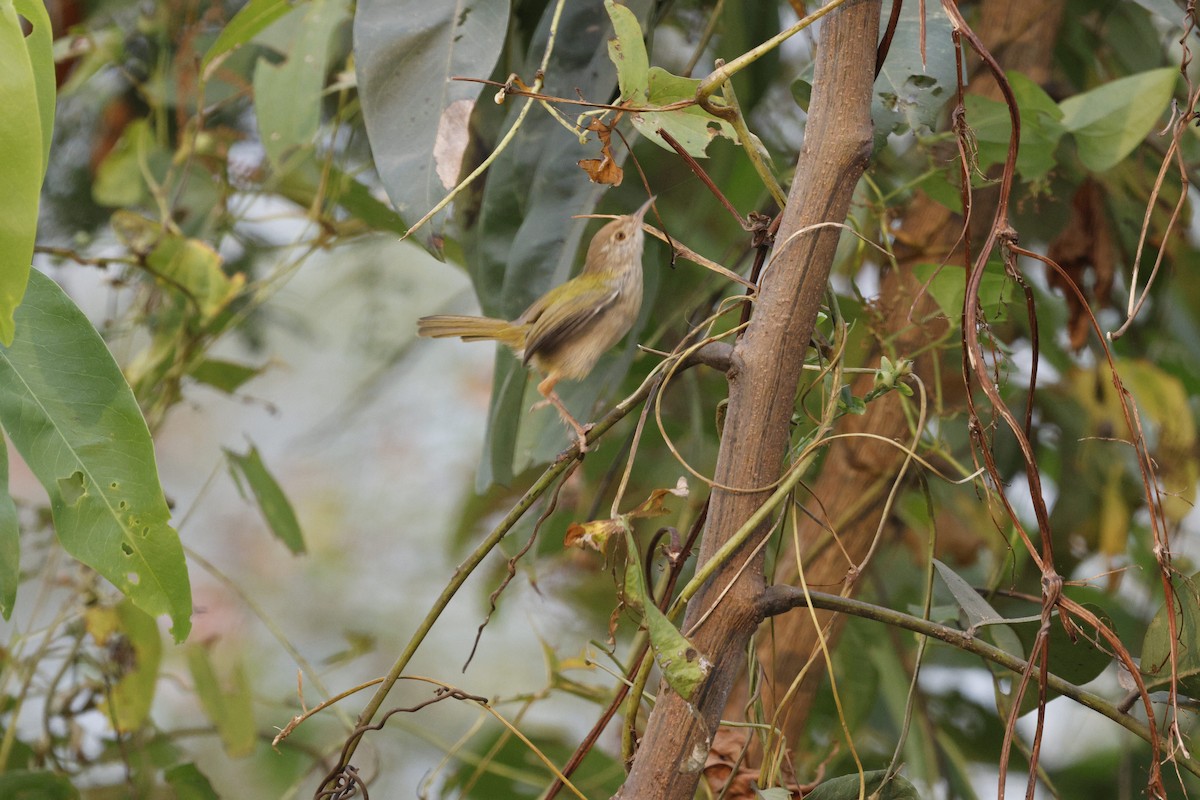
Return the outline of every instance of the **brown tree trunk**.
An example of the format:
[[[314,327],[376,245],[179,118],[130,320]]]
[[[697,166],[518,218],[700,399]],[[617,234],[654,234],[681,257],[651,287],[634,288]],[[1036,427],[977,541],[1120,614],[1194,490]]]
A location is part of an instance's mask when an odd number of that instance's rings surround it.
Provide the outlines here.
[[[851,0],[824,19],[816,61],[812,97],[804,143],[770,267],[766,271],[747,333],[736,346],[729,375],[730,399],[715,473],[717,484],[732,487],[769,487],[779,478],[790,435],[789,426],[802,367],[841,232],[836,228],[807,229],[822,222],[844,222],[853,192],[868,162],[872,138],[870,111],[881,0]],[[711,673],[690,704],[663,684],[627,781],[618,796],[628,800],[691,799],[733,683],[743,668],[747,646],[760,621],[759,599],[764,587],[763,562],[755,547],[770,529],[763,524],[737,554],[725,562],[689,604],[684,627],[699,651],[714,664]],[[754,513],[771,491],[734,492],[714,489],[697,564],[705,564]]]
[[[854,592],[857,568],[867,554],[881,524],[880,516],[890,486],[904,456],[900,449],[863,436],[834,442],[811,494],[820,501],[806,504],[823,524],[802,517],[799,524],[803,566],[808,586],[827,592]],[[944,323],[918,324],[937,308],[928,295],[917,296],[922,286],[912,275],[913,264],[947,262],[951,268],[963,266],[961,251],[952,253],[962,228],[962,218],[920,194],[908,208],[895,246],[899,268],[883,277],[878,305],[883,335],[891,334],[896,355],[904,356],[922,348],[946,332]],[[778,710],[783,696],[808,662],[813,662],[777,722],[788,742],[800,741],[824,670],[812,616],[806,611],[775,618],[770,634],[761,636],[757,650],[764,673],[762,702],[768,721]],[[976,30],[1004,68],[1013,69],[1041,84],[1048,80],[1053,46],[1063,15],[1063,1],[1013,3],[1006,0],[985,0]],[[841,432],[863,432],[905,444],[912,438],[899,397],[889,395],[871,404],[865,416],[848,418]],[[795,549],[789,541],[778,562],[775,583],[797,584]],[[837,640],[844,618],[819,610],[815,615],[829,645]],[[742,680],[729,698],[725,718],[745,719],[746,685]],[[968,90],[999,100],[999,92],[989,76],[972,81]],[[931,354],[917,359],[914,369],[932,386]],[[854,395],[863,396],[872,386],[873,376],[863,375],[853,385]],[[987,218],[985,199],[977,195],[977,219]],[[738,732],[728,750],[738,751],[748,737]],[[831,528],[839,539],[835,545],[825,527]]]

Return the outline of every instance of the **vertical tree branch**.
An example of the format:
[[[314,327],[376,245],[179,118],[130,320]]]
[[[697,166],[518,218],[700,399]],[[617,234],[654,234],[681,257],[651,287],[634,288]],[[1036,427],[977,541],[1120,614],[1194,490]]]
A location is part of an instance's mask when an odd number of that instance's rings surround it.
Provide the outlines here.
[[[805,572],[810,586],[838,587],[858,575],[850,570],[866,556],[879,526],[879,512],[904,454],[880,439],[905,439],[910,431],[899,396],[890,395],[869,404],[866,415],[843,417],[842,430],[870,433],[881,438],[842,439],[832,444],[811,494],[819,501],[810,505],[819,519],[798,519]],[[878,298],[882,332],[891,335],[896,356],[911,356],[945,333],[944,321],[925,321],[937,307],[911,269],[918,263],[948,263],[964,269],[962,218],[920,192],[905,211],[895,250],[899,269],[885,273]],[[1006,69],[1013,69],[1041,85],[1048,81],[1054,45],[1066,5],[1060,0],[1013,4],[1005,0],[984,0],[977,29]],[[762,698],[768,714],[774,713],[781,696],[817,651],[818,632],[809,614],[788,614],[774,619],[772,635],[760,638],[758,654],[767,676]],[[799,740],[825,670],[818,656],[809,669],[780,722],[785,736],[791,742]],[[775,583],[796,583],[795,553],[790,541],[777,561]],[[816,615],[828,641],[836,642],[845,617],[821,610]],[[725,719],[741,719],[747,697],[741,682],[727,704]],[[968,91],[999,101],[1001,95],[994,81],[984,77],[970,82]],[[913,366],[930,387],[936,384],[932,353],[918,358]],[[995,204],[994,192],[977,188],[974,199],[980,220],[990,218],[986,210]],[[853,384],[853,394],[862,396],[873,387],[874,375],[863,375]],[[827,540],[826,524],[835,528],[842,546],[819,546]],[[950,403],[961,388],[941,387]],[[866,363],[875,363],[877,352]]]
[[[852,0],[825,19],[816,60],[812,96],[804,143],[773,253],[746,336],[738,343],[729,376],[730,400],[716,468],[717,483],[733,487],[769,487],[780,476],[789,440],[789,425],[804,359],[841,233],[831,226],[809,230],[816,223],[844,221],[855,188],[869,160],[872,137],[870,110],[880,12],[880,0]],[[626,800],[691,799],[731,686],[744,664],[747,645],[759,621],[759,598],[764,586],[762,556],[755,556],[747,569],[744,561],[770,527],[765,524],[740,553],[720,568],[710,582],[689,604],[685,630],[707,615],[691,639],[714,666],[691,706],[663,684],[627,781],[618,796]],[[704,564],[757,509],[771,492],[733,492],[715,490],[698,560]]]

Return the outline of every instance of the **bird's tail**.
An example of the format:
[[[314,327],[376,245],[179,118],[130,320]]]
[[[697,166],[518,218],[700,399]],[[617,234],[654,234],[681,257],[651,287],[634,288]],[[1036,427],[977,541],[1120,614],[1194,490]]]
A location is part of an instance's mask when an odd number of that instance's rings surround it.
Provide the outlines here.
[[[516,325],[501,319],[454,315],[438,315],[420,318],[417,323],[417,332],[420,337],[441,338],[457,337],[465,341],[476,341],[493,340],[498,341],[516,350],[522,350],[525,344],[525,327]]]

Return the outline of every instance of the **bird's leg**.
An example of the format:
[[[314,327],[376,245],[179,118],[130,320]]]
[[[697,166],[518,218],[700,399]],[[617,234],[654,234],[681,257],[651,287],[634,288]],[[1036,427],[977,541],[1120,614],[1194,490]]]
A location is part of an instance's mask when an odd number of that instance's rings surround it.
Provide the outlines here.
[[[546,399],[534,406],[534,409],[542,407],[546,404],[553,405],[557,410],[564,423],[574,430],[577,437],[580,453],[587,452],[586,435],[593,425],[581,425],[568,411],[554,390],[558,377],[551,374],[538,384],[537,390]]]

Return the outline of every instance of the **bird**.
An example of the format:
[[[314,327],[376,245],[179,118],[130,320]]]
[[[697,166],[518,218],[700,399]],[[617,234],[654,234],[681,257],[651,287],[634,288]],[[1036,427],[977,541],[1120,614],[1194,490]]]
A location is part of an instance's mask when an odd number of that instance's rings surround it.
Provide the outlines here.
[[[465,341],[496,341],[511,348],[524,365],[532,365],[545,377],[536,387],[544,399],[533,408],[554,405],[566,425],[575,433],[581,454],[587,451],[586,436],[592,425],[583,426],[568,411],[554,389],[560,380],[579,380],[589,375],[601,356],[626,335],[638,317],[643,295],[642,259],[644,244],[643,217],[656,198],[652,197],[634,213],[617,217],[599,230],[589,244],[584,267],[577,276],[549,290],[513,320],[459,315],[424,316],[417,321],[417,335],[430,338],[459,338]]]

